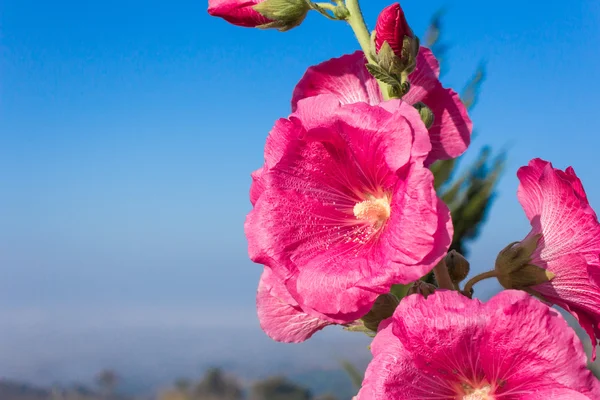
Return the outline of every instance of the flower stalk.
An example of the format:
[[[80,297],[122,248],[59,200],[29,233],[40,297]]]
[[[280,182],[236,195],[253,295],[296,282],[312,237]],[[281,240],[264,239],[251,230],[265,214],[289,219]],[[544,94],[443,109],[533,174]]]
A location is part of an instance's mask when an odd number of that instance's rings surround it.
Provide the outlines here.
[[[346,0],[346,7],[349,13],[348,17],[346,19],[353,31],[369,64],[378,65],[371,52],[371,36],[366,25],[359,3],[359,0]],[[377,81],[384,100],[389,100],[389,92],[388,85],[378,80]]]

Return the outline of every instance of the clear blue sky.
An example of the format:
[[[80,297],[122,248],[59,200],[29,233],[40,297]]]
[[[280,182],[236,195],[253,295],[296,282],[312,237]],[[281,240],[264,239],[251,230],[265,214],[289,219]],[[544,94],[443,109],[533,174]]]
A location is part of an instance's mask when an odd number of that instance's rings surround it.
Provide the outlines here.
[[[66,0],[48,1],[4,0],[0,5],[0,311],[95,309],[125,307],[144,309],[208,308],[213,301],[223,309],[248,311],[247,319],[254,322],[253,297],[261,268],[247,260],[243,221],[250,208],[248,194],[250,172],[261,165],[264,140],[276,118],[288,116],[292,89],[308,66],[358,48],[349,28],[344,23],[328,21],[315,13],[301,27],[286,33],[238,28],[206,14],[206,1],[110,0],[99,2]],[[510,146],[509,163],[493,213],[480,240],[473,246],[472,261],[476,270],[491,267],[498,249],[528,233],[528,225],[516,199],[516,169],[538,155],[563,168],[572,164],[584,183],[595,209],[600,209],[598,153],[600,133],[597,123],[600,87],[600,7],[597,0],[548,1],[407,1],[403,3],[410,25],[422,36],[431,15],[443,5],[449,5],[443,37],[452,45],[443,82],[460,90],[481,58],[488,61],[488,78],[473,117],[479,135],[470,152],[476,154],[481,145]],[[370,26],[387,1],[363,0],[366,17]]]

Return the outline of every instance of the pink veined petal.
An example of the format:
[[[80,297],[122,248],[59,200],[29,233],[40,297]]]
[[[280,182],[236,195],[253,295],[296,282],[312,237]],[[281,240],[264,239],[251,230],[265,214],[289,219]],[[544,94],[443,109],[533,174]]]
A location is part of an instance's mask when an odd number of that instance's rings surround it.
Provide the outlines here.
[[[435,118],[433,125],[429,128],[429,134],[433,147],[426,162],[427,166],[437,160],[455,158],[463,154],[470,144],[472,129],[472,122],[465,107],[458,94],[451,89],[445,89],[439,84],[425,96],[422,101],[426,105],[431,109],[434,114]]]
[[[292,299],[284,285],[281,281],[269,268],[265,268],[261,277],[257,293],[257,310],[260,323],[263,330],[273,339],[280,342],[291,343],[296,343],[304,341],[309,338],[316,332],[331,324],[331,322],[311,316],[304,312],[296,302]]]
[[[380,104],[383,100],[377,81],[373,78],[365,67],[366,60],[361,50],[352,54],[332,59],[318,65],[309,68],[299,82],[294,90],[292,98],[292,111],[296,110],[298,101],[304,98],[315,96],[321,94],[331,94],[336,96],[342,104],[349,104],[363,102],[373,105]]]
[[[600,289],[590,278],[588,272],[589,268],[594,266],[588,264],[584,256],[577,254],[571,254],[555,259],[549,264],[538,258],[531,260],[534,264],[547,269],[555,273],[555,278],[549,282],[534,286],[533,290],[542,295],[544,299],[563,308],[574,316],[590,337],[592,344],[592,359],[596,359],[596,345],[600,336],[600,329],[597,324],[600,319]]]
[[[445,255],[445,251],[451,244],[453,229],[450,213],[446,205],[438,199],[433,184],[433,176],[430,170],[414,164],[397,173],[405,173],[405,178],[398,183],[392,204],[392,213],[388,228],[382,236],[381,241],[386,253],[395,254],[393,261],[399,264],[411,267],[397,270],[395,282],[406,284],[418,279],[428,273]]]
[[[521,400],[593,400],[593,399],[585,395],[575,391],[568,389],[551,389],[551,390],[539,392],[532,394],[525,395]]]
[[[596,215],[587,202],[574,189],[573,182],[565,179],[557,174],[550,163],[537,159],[532,161],[528,167],[522,167],[518,173],[521,184],[518,191],[518,197],[536,233],[543,233],[542,243],[537,247],[541,247],[540,258],[547,262],[551,262],[555,258],[574,253],[581,254],[589,253],[595,255],[600,254],[600,226]]]
[[[250,201],[252,205],[254,205],[264,190],[264,185],[262,181],[261,182],[261,178],[263,171],[262,167],[251,173],[252,183],[250,189]]]
[[[568,388],[582,393],[600,396],[600,385],[587,368],[587,360],[581,344],[575,333],[559,313],[521,291],[508,290],[493,298],[485,305],[488,317],[488,325],[483,336],[480,355],[486,376],[495,376],[506,381],[498,390],[498,394],[525,391],[534,392],[559,388]]]
[[[403,346],[401,341],[393,332],[393,327],[390,319],[381,323],[379,331],[373,341],[371,347],[373,358],[367,369],[360,391],[356,397],[360,400],[412,400],[432,398],[440,399],[449,398],[454,394],[445,382],[428,376],[426,372],[419,370],[412,361],[412,356]]]
[[[265,0],[209,0],[208,13],[213,16],[220,17],[232,24],[245,27],[254,27],[271,22],[271,21],[253,9],[252,7]]]

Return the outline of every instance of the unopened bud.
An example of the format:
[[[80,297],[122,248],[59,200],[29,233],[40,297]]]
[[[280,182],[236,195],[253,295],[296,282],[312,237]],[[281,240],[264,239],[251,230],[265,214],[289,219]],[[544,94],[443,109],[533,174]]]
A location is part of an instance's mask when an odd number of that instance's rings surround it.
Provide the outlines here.
[[[305,18],[310,8],[309,3],[305,0],[267,0],[254,6],[253,9],[273,22],[271,22],[257,26],[264,29],[271,28],[277,29],[280,31],[287,31],[301,24]]]
[[[433,284],[421,281],[415,281],[411,286],[408,291],[408,295],[415,294],[420,294],[424,296],[425,298],[434,293],[437,288]]]
[[[370,310],[362,319],[364,326],[373,331],[377,331],[380,322],[392,316],[399,303],[398,298],[391,293],[387,293],[379,296]]]
[[[435,117],[433,113],[430,108],[426,106],[423,102],[419,102],[415,104],[414,103],[415,110],[416,108],[419,113],[421,118],[427,129],[432,128],[430,127],[434,124]]]
[[[532,258],[532,254],[536,251],[538,242],[541,237],[541,233],[527,238],[521,242],[511,243],[498,254],[495,265],[495,269],[498,280],[503,287],[507,289],[521,289],[547,282],[554,278],[555,275],[551,272],[538,266],[531,264]]]
[[[446,255],[445,260],[451,280],[456,284],[462,282],[468,275],[470,271],[470,265],[466,258],[459,253],[454,250],[452,250]]]
[[[402,57],[402,53],[405,37],[414,38],[414,33],[407,23],[404,12],[398,2],[383,9],[378,17],[376,24],[376,32],[375,43],[377,54],[386,41],[398,57]]]

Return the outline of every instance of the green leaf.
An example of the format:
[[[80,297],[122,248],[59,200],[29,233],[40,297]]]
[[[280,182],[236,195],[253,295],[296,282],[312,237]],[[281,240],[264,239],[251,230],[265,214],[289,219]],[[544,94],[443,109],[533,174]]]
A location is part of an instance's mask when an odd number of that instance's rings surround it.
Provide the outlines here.
[[[400,87],[401,83],[396,78],[392,76],[380,66],[372,64],[367,64],[366,66],[368,70],[371,74],[374,77],[378,80],[384,83],[394,87]]]
[[[345,360],[344,359],[341,363],[342,367],[346,373],[347,373],[350,378],[353,385],[356,389],[360,389],[362,385],[363,379],[363,374],[353,365],[349,362]]]

